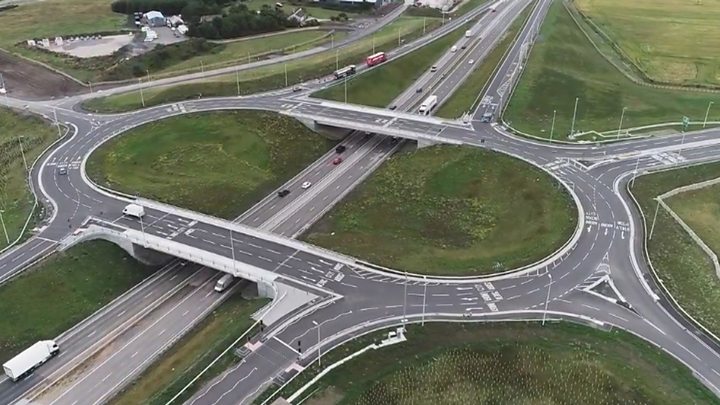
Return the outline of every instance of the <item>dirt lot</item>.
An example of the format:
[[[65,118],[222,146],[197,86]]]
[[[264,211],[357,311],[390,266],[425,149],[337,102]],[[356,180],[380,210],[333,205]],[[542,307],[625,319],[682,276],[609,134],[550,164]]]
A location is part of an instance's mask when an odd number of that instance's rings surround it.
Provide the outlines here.
[[[0,51],[0,71],[6,84],[8,94],[14,97],[31,100],[40,99],[56,98],[88,91],[87,89],[74,81],[62,75],[58,74],[39,65],[27,62],[21,59]]]

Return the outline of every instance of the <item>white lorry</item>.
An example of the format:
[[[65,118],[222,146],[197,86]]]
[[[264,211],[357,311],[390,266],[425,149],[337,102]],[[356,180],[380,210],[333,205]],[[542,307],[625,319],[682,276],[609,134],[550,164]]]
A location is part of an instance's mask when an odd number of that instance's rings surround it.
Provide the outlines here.
[[[466,38],[468,38],[472,36],[472,30],[466,30],[465,35]]]
[[[60,350],[58,345],[55,341],[49,340],[44,341],[39,341],[3,364],[3,368],[6,375],[15,382],[28,375],[42,364],[58,354]]]
[[[144,209],[141,205],[135,204],[129,204],[122,211],[123,215],[131,216],[140,219],[145,215]]]
[[[424,100],[419,108],[418,112],[423,115],[429,115],[430,113],[437,104],[438,99],[436,95],[431,95]]]

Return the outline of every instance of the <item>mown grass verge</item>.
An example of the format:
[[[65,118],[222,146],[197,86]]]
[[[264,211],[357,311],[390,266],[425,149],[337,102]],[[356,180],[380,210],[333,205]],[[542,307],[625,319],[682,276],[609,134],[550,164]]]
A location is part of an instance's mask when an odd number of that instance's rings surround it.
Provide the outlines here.
[[[221,112],[197,113],[168,118],[138,127],[104,144],[90,158],[87,165],[88,175],[100,184],[134,195],[138,195],[225,218],[237,216],[332,147],[332,142],[324,139],[295,120],[273,113],[253,111],[226,111]]]
[[[8,245],[8,238],[11,243],[18,238],[27,219],[31,212],[34,199],[28,183],[25,161],[29,168],[37,157],[53,142],[57,139],[57,130],[36,116],[0,107],[0,214],[4,223],[4,229],[0,226],[0,250]]]
[[[625,332],[620,331],[606,332],[568,323],[549,324],[543,327],[537,323],[437,324],[409,326],[407,342],[376,350],[371,350],[333,370],[306,392],[313,395],[306,403],[377,404],[421,403],[426,404],[481,403],[642,403],[665,404],[692,403],[718,403],[717,398],[698,381],[683,365],[649,344]],[[324,365],[329,364],[379,339],[377,334],[363,337],[323,355]],[[284,390],[281,395],[287,397],[318,372],[314,364]]]
[[[415,17],[402,17],[376,32],[372,38],[366,38],[338,49],[291,61],[286,64],[276,64],[239,72],[237,76],[233,74],[219,76],[211,79],[173,86],[147,89],[143,91],[145,106],[150,106],[200,97],[221,96],[230,96],[248,94],[285,87],[285,65],[287,69],[288,85],[327,76],[336,70],[336,66],[341,66],[358,63],[373,51],[373,42],[375,51],[387,51],[398,46],[398,30],[406,42],[421,36],[423,27],[423,18]],[[90,111],[110,113],[129,111],[142,108],[140,91],[133,91],[126,93],[92,99],[85,102],[82,107]],[[432,30],[442,23],[435,19],[427,19],[426,30]],[[240,91],[238,92],[237,83],[238,79],[240,83]],[[336,65],[336,54],[338,58],[338,64]]]
[[[555,2],[550,9],[521,78],[505,113],[504,119],[518,130],[538,136],[550,138],[553,111],[557,111],[553,139],[567,139],[571,129],[575,100],[579,98],[574,132],[617,130],[624,106],[623,128],[627,128],[656,123],[680,121],[683,115],[695,121],[703,121],[709,101],[714,101],[718,104],[718,94],[710,93],[663,89],[635,84],[621,73],[595,49],[564,7],[563,2]],[[709,120],[720,120],[720,109],[710,110]]]
[[[720,315],[717,310],[720,305],[720,282],[709,258],[684,230],[663,208],[658,211],[652,238],[648,240],[648,253],[653,266],[664,285],[685,311],[715,334],[720,334]],[[675,188],[715,178],[720,177],[720,162],[646,175],[637,179],[632,190],[646,219],[649,233],[657,206],[655,197]],[[717,197],[717,186],[699,191],[684,193],[671,198],[667,202],[710,245],[712,249],[718,249],[718,229],[712,229],[712,225],[718,221],[718,205],[713,199]]]
[[[422,273],[459,275],[486,274],[518,267],[545,257],[567,241],[575,228],[576,210],[566,191],[544,172],[519,160],[480,149],[449,146],[436,146],[394,156],[384,163],[370,178],[310,229],[304,237],[308,242],[392,268]]]
[[[187,384],[251,326],[254,321],[249,317],[268,301],[259,299],[250,301],[244,299],[238,291],[196,326],[157,361],[111,401],[111,405],[165,404],[183,389]],[[211,379],[238,360],[231,351],[195,383],[196,387]],[[191,396],[194,390],[190,389],[177,400],[181,401]]]
[[[152,273],[156,268],[143,266],[115,245],[104,241],[93,241],[76,246],[65,252],[59,253],[27,270],[0,288],[0,364],[4,362],[36,341],[54,338],[102,307]]]
[[[347,92],[347,102],[357,104],[379,107],[387,107],[396,97],[401,94],[435,63],[449,48],[463,36],[466,28],[470,24],[465,24],[452,32],[415,51],[396,59],[391,60],[358,76],[354,76],[346,80],[338,80],[338,84],[314,93],[313,96],[319,98],[338,101],[345,101],[345,96]]]

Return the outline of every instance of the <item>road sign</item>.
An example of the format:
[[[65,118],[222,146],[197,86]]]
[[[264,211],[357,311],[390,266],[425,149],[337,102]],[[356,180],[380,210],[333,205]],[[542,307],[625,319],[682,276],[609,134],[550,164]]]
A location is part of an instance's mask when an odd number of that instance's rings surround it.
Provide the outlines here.
[[[682,119],[682,123],[683,131],[687,130],[688,127],[690,123],[690,121],[689,117],[685,116],[683,116]]]

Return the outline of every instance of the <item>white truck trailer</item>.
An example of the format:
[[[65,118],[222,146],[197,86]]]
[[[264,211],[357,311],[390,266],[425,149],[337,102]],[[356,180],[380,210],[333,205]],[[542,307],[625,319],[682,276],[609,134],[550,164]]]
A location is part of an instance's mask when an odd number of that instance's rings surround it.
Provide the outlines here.
[[[57,355],[60,350],[58,345],[55,341],[49,340],[44,341],[39,341],[3,364],[3,368],[6,375],[15,382],[28,375],[51,358]]]
[[[419,108],[418,112],[423,115],[429,115],[430,113],[437,104],[438,99],[436,95],[431,95],[424,100]]]

